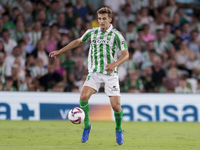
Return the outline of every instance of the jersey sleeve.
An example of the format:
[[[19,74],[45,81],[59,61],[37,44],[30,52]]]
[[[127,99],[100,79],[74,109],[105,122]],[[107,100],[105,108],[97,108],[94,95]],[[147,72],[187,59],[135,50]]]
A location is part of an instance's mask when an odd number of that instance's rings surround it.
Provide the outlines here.
[[[120,51],[126,50],[127,49],[127,45],[125,40],[123,36],[119,33],[117,33],[115,37],[117,38],[115,39],[118,47]]]
[[[91,34],[92,30],[90,29],[88,30],[82,35],[81,40],[83,42],[89,42],[91,39]]]

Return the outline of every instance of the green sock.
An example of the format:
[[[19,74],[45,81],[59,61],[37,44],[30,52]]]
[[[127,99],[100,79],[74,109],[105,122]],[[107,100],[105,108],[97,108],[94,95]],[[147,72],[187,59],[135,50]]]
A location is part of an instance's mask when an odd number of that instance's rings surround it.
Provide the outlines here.
[[[114,112],[115,119],[116,125],[116,131],[121,131],[121,125],[123,113],[123,111],[121,107],[121,111],[117,113],[118,112]]]
[[[84,127],[85,129],[89,129],[90,128],[89,117],[89,113],[90,107],[88,103],[88,101],[81,101],[80,99],[80,105],[81,109],[85,112]]]

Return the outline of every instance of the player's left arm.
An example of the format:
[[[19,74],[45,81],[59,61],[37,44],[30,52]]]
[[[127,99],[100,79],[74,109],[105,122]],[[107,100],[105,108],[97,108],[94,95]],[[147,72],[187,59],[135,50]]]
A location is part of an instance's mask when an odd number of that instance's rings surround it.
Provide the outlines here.
[[[129,59],[129,54],[128,50],[127,45],[124,38],[120,33],[116,33],[115,39],[116,41],[116,43],[118,47],[120,52],[121,52],[122,56],[115,62],[107,65],[105,71],[109,72],[107,73],[112,73],[114,71],[115,67],[116,67],[123,63]]]
[[[121,52],[122,55],[116,62],[108,64],[107,63],[105,71],[109,72],[107,73],[112,73],[114,71],[115,67],[116,67],[123,63],[129,59],[129,53],[127,49],[126,49],[122,51]]]

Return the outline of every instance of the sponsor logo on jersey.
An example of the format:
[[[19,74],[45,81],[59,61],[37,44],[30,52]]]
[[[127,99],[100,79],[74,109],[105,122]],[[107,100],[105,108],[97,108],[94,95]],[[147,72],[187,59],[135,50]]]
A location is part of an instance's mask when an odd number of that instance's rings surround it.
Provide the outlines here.
[[[96,40],[95,39],[91,41],[93,42],[91,43],[96,44],[102,44],[100,43],[105,44],[109,44],[109,40],[100,40],[102,39]]]

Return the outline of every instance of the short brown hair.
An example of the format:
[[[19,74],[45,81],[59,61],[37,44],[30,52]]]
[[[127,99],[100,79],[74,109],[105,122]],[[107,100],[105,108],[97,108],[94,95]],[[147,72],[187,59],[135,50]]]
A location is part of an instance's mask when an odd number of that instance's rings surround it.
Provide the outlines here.
[[[97,14],[102,14],[107,13],[108,15],[108,17],[112,18],[112,10],[110,8],[106,7],[104,7],[100,8],[97,12]]]

